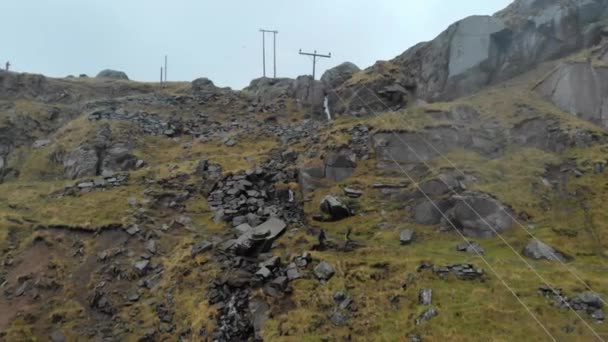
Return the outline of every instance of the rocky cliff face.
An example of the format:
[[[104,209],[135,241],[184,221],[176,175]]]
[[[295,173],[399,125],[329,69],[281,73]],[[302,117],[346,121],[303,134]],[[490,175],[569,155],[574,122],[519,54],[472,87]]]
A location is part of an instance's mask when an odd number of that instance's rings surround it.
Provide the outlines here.
[[[562,65],[555,70],[535,88],[537,92],[563,110],[569,113],[608,129],[608,67],[602,66],[596,66],[586,62],[580,62],[578,63],[566,63]]]
[[[334,102],[331,107],[338,112],[356,112],[389,107],[397,108],[408,104],[413,98],[427,101],[448,100],[471,94],[486,86],[508,79],[525,71],[544,61],[564,56],[577,50],[591,46],[601,39],[608,12],[608,0],[580,0],[558,1],[536,0],[518,0],[504,10],[492,16],[474,16],[466,18],[452,25],[432,41],[419,44],[389,62],[380,62],[335,90],[349,102],[347,106]],[[364,95],[369,108],[362,105],[360,90],[363,85],[376,94]],[[395,98],[389,89],[400,88],[405,95]]]

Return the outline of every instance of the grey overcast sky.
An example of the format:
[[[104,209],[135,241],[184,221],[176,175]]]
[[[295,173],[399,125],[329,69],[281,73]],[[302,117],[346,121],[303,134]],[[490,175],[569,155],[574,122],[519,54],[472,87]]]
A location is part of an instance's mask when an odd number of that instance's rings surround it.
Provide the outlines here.
[[[168,79],[187,81],[203,76],[210,78],[218,85],[240,89],[262,74],[261,28],[280,30],[277,40],[278,77],[290,77],[311,73],[312,65],[310,58],[298,55],[298,50],[332,53],[333,59],[319,62],[318,75],[328,68],[346,61],[353,62],[363,69],[376,61],[391,59],[416,43],[432,39],[453,22],[473,14],[491,14],[507,6],[512,0],[299,0],[48,0],[0,0],[0,63],[10,60],[16,71],[38,73],[56,77],[85,73],[92,76],[104,68],[123,70],[134,80],[157,81],[164,54],[169,55]],[[271,35],[267,35],[267,73],[272,71]]]

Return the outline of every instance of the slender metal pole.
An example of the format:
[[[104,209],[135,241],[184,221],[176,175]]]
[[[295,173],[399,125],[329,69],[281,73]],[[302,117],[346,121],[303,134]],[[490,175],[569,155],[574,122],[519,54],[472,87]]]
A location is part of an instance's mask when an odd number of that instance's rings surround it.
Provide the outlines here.
[[[263,39],[262,38],[263,44],[263,77],[266,77],[266,71],[265,54],[265,33],[266,32],[262,31],[262,35]]]
[[[167,55],[165,55],[165,59],[164,74],[164,82],[168,81],[167,80],[167,59],[168,59]]]
[[[273,50],[274,64],[274,78],[276,79],[277,76],[276,71],[276,38],[277,32],[273,32],[273,46],[274,52]]]

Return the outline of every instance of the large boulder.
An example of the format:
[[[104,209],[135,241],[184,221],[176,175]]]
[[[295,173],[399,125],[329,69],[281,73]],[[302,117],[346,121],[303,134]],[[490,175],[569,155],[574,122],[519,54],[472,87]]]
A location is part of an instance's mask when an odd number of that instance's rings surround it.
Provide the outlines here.
[[[414,207],[414,219],[416,223],[424,225],[435,225],[440,223],[443,217],[443,213],[450,208],[451,203],[446,200],[433,200],[433,203],[425,199],[418,204]]]
[[[321,211],[329,216],[330,216],[331,220],[336,221],[343,219],[352,215],[351,210],[337,198],[333,196],[328,195],[321,201],[320,206]]]
[[[191,90],[194,92],[204,92],[213,91],[217,90],[217,88],[211,80],[203,77],[204,78],[198,78],[191,82]]]
[[[553,261],[557,261],[566,262],[567,258],[564,254],[556,250],[550,246],[537,240],[532,241],[524,248],[523,253],[526,257],[537,260],[543,259]]]
[[[356,65],[350,62],[345,62],[335,67],[330,69],[329,69],[323,74],[320,80],[328,89],[334,89],[340,86],[354,74],[360,71],[360,68]]]
[[[314,79],[310,76],[298,76],[293,85],[293,97],[300,103],[308,106],[312,106],[314,110],[318,112],[323,111],[324,105],[325,92],[322,83]]]
[[[278,100],[283,99],[293,99],[299,104],[305,106],[312,106],[315,111],[319,112],[323,110],[324,100],[324,88],[322,83],[316,80],[313,80],[311,76],[300,76],[296,79],[282,78],[260,78],[252,80],[249,86],[243,90],[248,93],[258,102],[264,105],[269,105]]]
[[[244,89],[244,91],[249,92],[255,99],[263,104],[268,104],[277,99],[289,97],[292,93],[291,88],[294,82],[294,79],[284,78],[270,78],[262,77],[251,81],[249,86]]]
[[[126,73],[122,71],[113,70],[109,69],[105,69],[98,73],[96,77],[99,78],[105,78],[121,80],[129,80],[129,79]]]
[[[465,236],[477,238],[489,238],[501,233],[511,228],[513,223],[509,208],[496,199],[486,194],[468,192],[452,197],[453,207],[445,213],[450,222],[456,226]],[[443,225],[451,227],[450,223],[446,221]]]
[[[324,261],[322,261],[315,267],[313,271],[318,280],[325,281],[327,281],[332,278],[335,273],[335,271],[333,267],[328,263]]]
[[[273,242],[281,236],[286,231],[286,224],[283,220],[273,217],[257,227],[247,230],[236,239],[228,241],[224,246],[224,249],[234,251],[237,255],[250,256],[269,251]]]

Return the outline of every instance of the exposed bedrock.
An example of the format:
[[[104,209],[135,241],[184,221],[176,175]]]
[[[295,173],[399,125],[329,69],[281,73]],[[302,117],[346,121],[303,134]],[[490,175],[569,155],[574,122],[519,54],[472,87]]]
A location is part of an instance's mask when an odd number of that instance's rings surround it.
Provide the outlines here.
[[[594,66],[590,63],[568,63],[562,65],[552,72],[546,79],[539,83],[535,89],[541,95],[561,109],[573,115],[601,126],[608,129],[608,67],[600,66]]]
[[[336,92],[348,103],[343,105],[334,101],[330,104],[334,112],[353,115],[360,114],[372,114],[372,111],[400,108],[417,99],[428,101],[449,100],[472,94],[485,86],[509,79],[530,69],[541,62],[562,57],[580,49],[592,46],[601,40],[604,21],[608,16],[608,0],[569,0],[560,2],[540,0],[518,0],[504,10],[492,16],[471,16],[453,24],[433,40],[416,45],[391,61],[377,63],[364,71],[354,74],[351,80],[344,83]],[[398,96],[388,93],[399,89]]]

